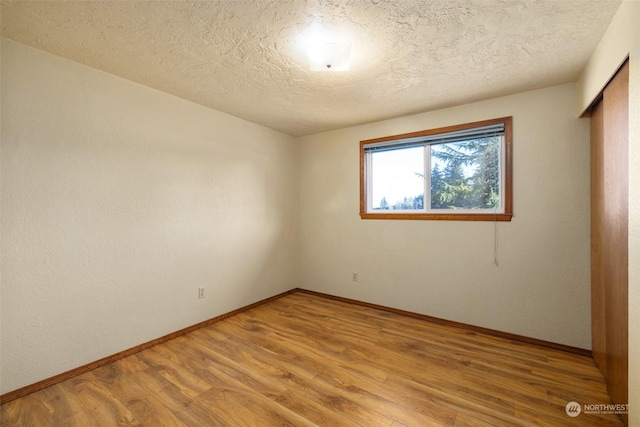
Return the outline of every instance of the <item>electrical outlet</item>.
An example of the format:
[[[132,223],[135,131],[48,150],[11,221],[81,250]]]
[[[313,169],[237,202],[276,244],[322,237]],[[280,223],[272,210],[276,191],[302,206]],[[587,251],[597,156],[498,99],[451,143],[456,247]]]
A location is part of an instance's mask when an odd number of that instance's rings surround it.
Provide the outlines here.
[[[359,280],[359,278],[358,273],[354,272],[352,274],[352,281],[354,282],[358,282]]]
[[[203,287],[199,287],[198,290],[198,298],[201,299],[205,297],[205,288]]]

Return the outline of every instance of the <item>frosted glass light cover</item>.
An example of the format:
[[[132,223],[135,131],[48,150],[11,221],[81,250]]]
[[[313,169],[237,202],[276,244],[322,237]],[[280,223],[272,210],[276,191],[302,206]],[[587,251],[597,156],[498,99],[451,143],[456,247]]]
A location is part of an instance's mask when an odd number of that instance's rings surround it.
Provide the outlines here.
[[[310,69],[313,71],[346,71],[350,69],[350,64],[351,44],[330,43],[313,44],[310,48],[309,53]]]

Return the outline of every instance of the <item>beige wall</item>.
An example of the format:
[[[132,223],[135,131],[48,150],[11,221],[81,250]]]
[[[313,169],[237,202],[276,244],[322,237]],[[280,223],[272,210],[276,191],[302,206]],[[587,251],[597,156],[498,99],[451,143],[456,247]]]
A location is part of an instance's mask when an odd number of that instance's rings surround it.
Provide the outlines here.
[[[640,93],[640,16],[640,1],[628,0],[623,2],[604,36],[589,62],[578,82],[579,94],[579,110],[583,111],[591,103],[604,87],[628,55],[630,63],[629,134],[629,412],[629,426],[640,426],[640,167]]]
[[[295,252],[297,213],[297,146],[294,138],[5,39],[2,43],[2,223],[1,392],[5,393],[295,287]],[[206,298],[197,299],[197,288],[206,287]]]
[[[590,349],[589,156],[589,120],[576,118],[575,109],[576,92],[574,83],[471,104],[302,138],[300,144],[300,230],[299,281],[301,287],[503,331]],[[359,140],[513,115],[514,215],[512,222],[498,224],[498,268],[494,264],[494,222],[360,220],[359,215]],[[352,282],[352,271],[360,275],[359,283]]]

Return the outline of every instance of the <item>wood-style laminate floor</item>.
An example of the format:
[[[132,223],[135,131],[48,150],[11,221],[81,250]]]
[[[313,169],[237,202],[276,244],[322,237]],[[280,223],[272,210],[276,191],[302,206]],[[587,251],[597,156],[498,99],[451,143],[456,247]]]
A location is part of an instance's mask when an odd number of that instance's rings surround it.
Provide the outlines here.
[[[2,426],[106,426],[129,425],[160,426],[412,426],[518,426],[539,425],[558,426],[623,425],[617,415],[584,415],[572,418],[564,412],[567,402],[602,404],[610,402],[602,377],[591,358],[514,342],[300,292],[296,292],[191,333],[1,406]]]

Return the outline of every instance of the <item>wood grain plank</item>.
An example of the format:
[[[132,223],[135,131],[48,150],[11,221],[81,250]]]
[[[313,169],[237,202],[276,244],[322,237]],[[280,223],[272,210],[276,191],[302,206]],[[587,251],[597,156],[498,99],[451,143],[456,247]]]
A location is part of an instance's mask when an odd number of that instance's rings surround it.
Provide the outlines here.
[[[169,427],[181,427],[185,425],[175,415],[156,399],[150,392],[142,387],[129,373],[130,365],[126,362],[120,360],[104,367],[99,368],[92,372],[96,379],[109,389],[125,407],[131,411],[142,424],[147,425],[163,425]]]
[[[61,384],[57,384],[31,395],[38,395],[42,393],[47,401],[52,414],[53,425],[63,425],[67,424],[71,425],[80,422],[89,427],[93,427],[99,425],[94,420],[90,418],[84,406],[78,398],[77,394]]]
[[[104,386],[94,377],[92,373],[86,373],[82,375],[72,379],[67,383],[60,384],[64,387],[70,387],[75,393],[80,401],[86,409],[90,417],[96,420],[99,425],[104,426],[135,426],[140,425],[140,421],[114,396],[108,388]]]
[[[221,372],[213,370],[208,371],[210,379],[214,379],[214,387],[202,396],[203,400],[211,403],[212,398],[225,403],[221,406],[230,410],[230,416],[237,417],[242,416],[243,421],[240,423],[229,420],[230,425],[244,425],[251,426],[257,420],[265,425],[300,426],[311,426],[315,425],[298,414],[283,406],[274,404],[274,400],[265,396],[239,381]],[[221,405],[213,405],[217,410]]]
[[[1,418],[1,425],[31,426],[36,427],[54,425],[54,420],[51,415],[47,406],[42,400],[34,396],[28,396],[25,398],[10,402],[2,407]]]

